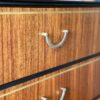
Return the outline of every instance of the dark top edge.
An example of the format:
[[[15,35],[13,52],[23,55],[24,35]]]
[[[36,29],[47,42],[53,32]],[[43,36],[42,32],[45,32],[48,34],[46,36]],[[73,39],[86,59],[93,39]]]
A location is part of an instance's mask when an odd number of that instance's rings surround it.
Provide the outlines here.
[[[51,1],[47,2],[43,1],[44,2],[37,1],[39,2],[33,1],[0,1],[0,7],[27,7],[38,8],[36,7],[41,8],[48,7],[46,8],[50,7],[48,8],[53,7],[100,7],[100,2],[90,2],[76,1],[55,1],[49,2]]]

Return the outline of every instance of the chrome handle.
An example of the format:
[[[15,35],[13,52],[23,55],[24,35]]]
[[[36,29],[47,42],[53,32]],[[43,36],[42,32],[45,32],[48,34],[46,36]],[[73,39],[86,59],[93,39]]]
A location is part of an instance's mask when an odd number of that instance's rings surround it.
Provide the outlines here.
[[[64,100],[65,95],[67,90],[66,88],[61,88],[62,92],[62,94],[60,98],[60,100]]]
[[[68,34],[68,30],[63,30],[64,35],[62,41],[57,44],[53,44],[49,38],[48,35],[48,33],[42,33],[42,34],[45,38],[48,45],[49,46],[52,48],[57,48],[61,47],[64,43],[66,39]]]
[[[41,100],[47,100],[49,99],[45,97],[41,97]]]

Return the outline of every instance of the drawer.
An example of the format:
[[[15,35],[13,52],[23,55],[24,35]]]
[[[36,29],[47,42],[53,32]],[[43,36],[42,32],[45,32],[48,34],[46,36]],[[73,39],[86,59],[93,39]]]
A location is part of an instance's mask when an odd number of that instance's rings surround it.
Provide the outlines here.
[[[2,69],[0,73],[2,76],[0,79],[0,84],[3,84],[32,74],[41,71],[60,65],[67,63],[76,59],[90,55],[95,53],[100,52],[100,48],[99,44],[100,38],[99,32],[100,30],[99,26],[100,22],[100,14],[98,13],[84,13],[87,11],[96,11],[100,9],[96,8],[46,8],[0,8],[0,60],[0,69]],[[45,32],[49,34],[49,38],[53,44],[58,44],[63,38],[63,30],[69,30],[68,35],[63,45],[59,48],[54,49],[48,46],[42,33]]]
[[[39,82],[39,84],[37,84],[30,86],[26,88],[25,88],[25,85],[29,85],[34,83],[33,81],[29,82],[27,83],[29,84],[22,84],[19,86],[14,87],[7,90],[1,93],[6,93],[7,93],[7,95],[6,97],[2,97],[1,99],[1,94],[0,95],[0,100],[44,100],[46,99],[41,99],[41,97],[46,97],[47,99],[48,100],[60,100],[63,92],[64,93],[65,93],[64,98],[65,99],[61,99],[62,100],[92,100],[92,99],[100,94],[100,85],[99,87],[100,80],[99,82],[100,78],[98,76],[100,72],[100,59],[99,61],[93,62],[89,64],[85,65],[82,62],[83,67],[79,68],[79,65],[76,66],[76,64],[74,67],[78,68],[78,69],[67,72],[56,77],[55,77],[48,79],[47,78],[50,76],[52,76],[58,73],[50,74],[49,76],[42,77],[41,79],[37,80],[34,81],[37,82],[41,80],[45,79],[47,80]],[[13,91],[18,90],[20,88],[22,89],[23,87],[26,89],[21,90],[17,92],[13,93],[9,95],[8,93],[10,93]],[[67,89],[65,92],[64,92],[65,91],[60,88]],[[59,73],[64,71],[66,70],[63,70],[59,72]],[[94,66],[96,67],[93,67]]]

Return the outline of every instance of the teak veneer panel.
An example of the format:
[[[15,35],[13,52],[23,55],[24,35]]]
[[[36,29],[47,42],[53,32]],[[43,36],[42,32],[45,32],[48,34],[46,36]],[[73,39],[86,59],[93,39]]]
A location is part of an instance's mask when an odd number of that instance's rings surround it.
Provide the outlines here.
[[[32,12],[39,12],[36,14],[0,14],[0,70],[0,76],[1,76],[0,80],[0,84],[3,84],[32,74],[47,69],[51,68],[55,66],[60,65],[79,58],[90,55],[95,53],[100,52],[100,42],[99,44],[100,38],[100,27],[99,29],[100,23],[100,13],[77,13],[65,14],[61,13],[51,14],[48,12],[71,11],[88,11],[86,10],[95,11],[100,10],[99,8],[0,8],[0,12]],[[15,95],[2,99],[3,100],[15,100],[13,99],[20,100],[26,100],[39,100],[37,95],[41,95],[46,92],[48,96],[49,95],[50,95],[54,98],[51,100],[58,100],[58,97],[55,97],[54,93],[62,83],[61,84],[59,80],[63,80],[64,84],[70,84],[68,80],[73,80],[71,84],[76,85],[78,85],[73,82],[77,82],[75,77],[79,76],[80,81],[78,84],[82,83],[86,85],[83,80],[81,78],[81,72],[83,76],[83,78],[89,75],[92,77],[91,75],[95,73],[94,68],[94,64],[93,67],[88,69],[83,69],[88,71],[85,75],[83,70],[72,72],[66,75],[50,80],[49,79],[47,83],[41,83],[40,85],[33,88],[30,88],[26,90],[21,91]],[[65,43],[61,48],[57,49],[51,49],[46,43],[44,37],[40,35],[42,31],[43,32],[48,32],[52,41],[55,43],[57,43],[62,39],[63,35],[62,31],[63,29],[67,29],[69,30],[69,34],[67,39]],[[83,93],[81,88],[80,86],[79,91],[83,94],[79,96],[75,94],[72,94],[75,96],[68,96],[69,100],[78,100],[78,97],[82,99],[83,95],[88,95],[85,93]],[[45,12],[45,11],[49,13],[43,14],[39,13],[41,12]],[[74,92],[78,89],[76,86],[72,88],[75,88]],[[29,91],[32,91],[32,95],[31,93],[29,97]],[[34,99],[32,98],[33,94],[35,95]],[[67,79],[63,79],[63,77],[67,77]],[[67,85],[71,88],[73,86]],[[95,89],[96,92],[100,91]],[[48,88],[46,88],[46,85],[48,85]],[[54,86],[52,88],[52,90],[50,86]],[[57,84],[54,82],[57,81]],[[99,70],[99,66],[97,69]],[[73,77],[73,79],[70,78]]]
[[[67,73],[61,75],[56,77],[40,83],[31,87],[15,93],[11,95],[6,96],[6,97],[1,99],[0,97],[0,100],[20,100],[18,99],[23,100],[41,100],[41,97],[44,96],[48,97],[49,99],[50,100],[59,100],[59,99],[61,95],[61,88],[64,87],[69,89],[70,90],[66,93],[65,98],[64,100],[92,100],[92,99],[100,94],[100,87],[99,85],[100,81],[100,77],[98,77],[100,72],[100,70],[98,70],[100,65],[100,61],[94,63],[92,63],[89,65],[85,66],[82,68],[77,69]]]

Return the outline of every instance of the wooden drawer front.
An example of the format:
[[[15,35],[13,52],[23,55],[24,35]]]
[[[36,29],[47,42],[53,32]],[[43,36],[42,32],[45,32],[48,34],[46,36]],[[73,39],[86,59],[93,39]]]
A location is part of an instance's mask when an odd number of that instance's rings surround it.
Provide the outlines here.
[[[88,65],[86,65],[82,68],[77,69],[67,73],[61,75],[54,78],[49,79],[45,81],[41,82],[38,84],[32,86],[20,91],[7,96],[3,98],[2,99],[0,94],[0,100],[42,100],[41,97],[44,97],[42,96],[49,98],[46,100],[60,100],[61,95],[62,93],[61,88],[66,88],[69,90],[65,92],[64,100],[92,100],[92,99],[100,94],[100,85],[99,87],[100,81],[100,77],[98,77],[100,72],[100,61],[97,62],[95,62]],[[19,87],[17,86],[13,88],[8,89],[4,94],[9,92],[14,91],[19,88],[24,88],[22,87],[26,85],[21,84]],[[35,82],[30,82],[27,84],[31,84]],[[45,76],[44,79],[48,77],[50,76]],[[36,81],[42,80],[42,78],[38,80]],[[77,67],[80,65],[76,66]]]
[[[98,13],[80,13],[83,11],[88,11],[86,10],[95,11],[100,10],[96,8],[87,9],[89,8],[47,8],[41,8],[37,9],[33,8],[29,9],[30,8],[0,8],[0,13],[1,11],[0,18],[0,69],[2,69],[0,72],[0,76],[2,76],[0,79],[0,84],[2,84],[31,74],[44,70],[57,66],[82,57],[87,56],[100,51],[100,45],[98,41],[100,41],[100,34],[99,36],[100,28],[99,29],[100,22],[100,14]],[[53,43],[57,43],[62,40],[63,36],[62,30],[65,30],[63,29],[68,29],[69,31],[68,38],[67,38],[65,43],[64,44],[61,48],[53,49],[48,46],[46,42],[44,37],[40,34],[43,32],[47,32],[49,33],[49,37]],[[77,13],[73,12],[75,11],[79,12]],[[63,13],[58,13],[61,11]],[[32,13],[28,14],[30,13],[28,12],[34,12]]]

